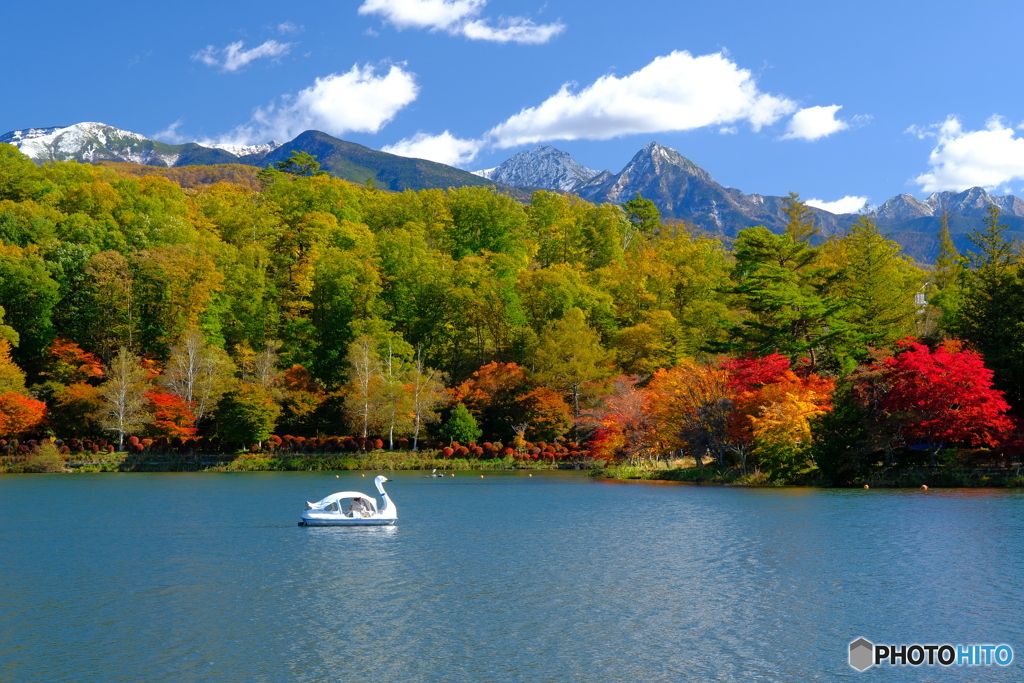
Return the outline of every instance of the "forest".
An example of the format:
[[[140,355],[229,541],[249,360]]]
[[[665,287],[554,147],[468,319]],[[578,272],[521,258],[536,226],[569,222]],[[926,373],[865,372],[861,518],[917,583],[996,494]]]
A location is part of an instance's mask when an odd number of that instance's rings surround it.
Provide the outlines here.
[[[537,190],[527,203],[484,186],[392,193],[330,177],[302,152],[252,177],[200,167],[169,178],[118,167],[58,162],[38,166],[10,145],[0,148],[0,457],[28,458],[46,443],[64,453],[158,449],[264,454],[285,451],[438,450],[440,456],[649,465],[681,458],[783,482],[814,470],[830,483],[849,483],[872,468],[902,465],[959,466],[972,459],[1006,465],[1019,461],[1022,442],[1014,416],[1024,384],[1024,292],[1019,245],[1009,242],[995,206],[966,254],[956,253],[945,222],[936,264],[915,264],[864,215],[844,235],[823,238],[796,193],[786,201],[784,234],[753,226],[730,238],[698,233],[681,221],[663,221],[653,203],[638,196],[623,205],[594,205],[571,195]]]

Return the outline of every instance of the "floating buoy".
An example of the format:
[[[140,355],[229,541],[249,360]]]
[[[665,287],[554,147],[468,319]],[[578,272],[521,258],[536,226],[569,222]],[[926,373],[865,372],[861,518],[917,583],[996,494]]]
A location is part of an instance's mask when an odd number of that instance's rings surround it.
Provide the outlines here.
[[[863,488],[865,489],[869,489],[869,485],[865,484]]]
[[[531,473],[527,475],[529,476],[527,477],[532,477],[532,473]]]
[[[449,476],[453,477],[457,476],[453,473]]]
[[[922,491],[926,491],[928,490],[928,486],[926,485],[922,485],[921,488]]]
[[[480,475],[480,478],[484,478],[484,475]]]
[[[361,474],[361,477],[365,477],[365,474]]]
[[[337,479],[338,477],[339,479],[339,475],[335,475]]]

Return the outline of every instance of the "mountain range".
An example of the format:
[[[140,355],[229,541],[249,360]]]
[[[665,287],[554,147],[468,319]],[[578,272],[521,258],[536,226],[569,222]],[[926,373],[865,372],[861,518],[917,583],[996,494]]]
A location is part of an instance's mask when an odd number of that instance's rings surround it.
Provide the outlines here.
[[[473,185],[492,186],[495,182],[463,170],[435,162],[393,155],[339,139],[318,131],[306,131],[287,143],[272,142],[250,146],[190,143],[171,145],[101,123],[88,122],[62,127],[36,128],[13,131],[0,136],[0,142],[14,145],[36,162],[75,160],[90,163],[113,161],[164,167],[225,164],[243,164],[264,167],[288,158],[293,151],[303,151],[315,155],[322,167],[336,177],[360,183],[372,180],[377,188],[396,191]],[[529,198],[528,192],[498,183],[500,189],[521,199]]]
[[[784,197],[747,193],[718,184],[706,170],[672,149],[653,141],[638,152],[619,173],[593,171],[581,166],[565,153],[550,147],[540,147],[530,152],[521,152],[497,167],[475,173],[523,188],[555,189],[574,193],[594,203],[608,202],[621,204],[639,194],[655,203],[664,217],[681,219],[703,232],[729,239],[746,227],[764,225],[776,231],[785,229]],[[933,261],[938,251],[938,234],[943,207],[949,212],[951,237],[961,252],[973,248],[966,236],[981,225],[989,205],[994,204],[1002,211],[1001,220],[1009,226],[1007,236],[1012,239],[1024,238],[1024,201],[1014,196],[996,196],[976,187],[960,192],[937,192],[922,201],[906,193],[893,197],[868,214],[886,235],[900,244],[906,253],[923,262]],[[854,223],[859,213],[836,214],[814,207],[816,223],[824,237],[842,233]],[[578,178],[574,185],[566,181]]]
[[[536,188],[575,193],[589,201],[621,204],[638,194],[653,201],[664,217],[683,220],[704,233],[731,239],[742,229],[760,224],[777,231],[784,229],[783,197],[747,193],[721,185],[705,170],[676,151],[653,141],[637,152],[621,172],[599,171],[580,165],[568,153],[546,145],[518,153],[496,167],[473,173],[435,162],[384,153],[316,131],[306,131],[290,142],[245,146],[210,143],[167,144],[101,123],[81,123],[70,126],[18,130],[0,136],[0,142],[11,143],[37,162],[73,160],[92,163],[115,161],[164,167],[228,164],[241,164],[264,167],[288,158],[294,150],[315,154],[322,167],[334,176],[361,183],[372,180],[378,188],[396,190],[496,185],[502,191],[525,201]],[[978,187],[959,192],[939,192],[922,201],[906,193],[893,197],[869,213],[885,234],[902,245],[906,253],[923,262],[933,261],[938,249],[938,229],[943,206],[949,211],[951,235],[961,252],[971,247],[966,235],[981,225],[989,204],[999,206],[1010,238],[1024,238],[1024,201],[1014,196],[995,196]],[[856,220],[858,214],[837,214],[814,208],[817,224],[823,236],[840,234]]]

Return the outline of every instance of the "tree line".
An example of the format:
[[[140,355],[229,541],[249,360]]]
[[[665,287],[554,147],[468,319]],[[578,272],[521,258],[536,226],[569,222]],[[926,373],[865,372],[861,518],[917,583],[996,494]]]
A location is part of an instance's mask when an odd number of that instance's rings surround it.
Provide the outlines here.
[[[438,440],[513,444],[587,442],[593,455],[622,460],[681,452],[738,466],[782,469],[821,460],[827,431],[863,426],[865,452],[894,452],[915,442],[994,446],[1014,441],[1005,413],[1019,401],[1024,362],[1020,249],[1006,240],[997,207],[971,240],[978,250],[956,254],[944,220],[939,261],[927,270],[909,258],[864,215],[844,235],[822,238],[807,207],[793,193],[784,204],[788,226],[782,234],[751,226],[732,240],[698,233],[680,221],[662,219],[653,203],[638,196],[619,207],[540,190],[525,204],[489,188],[473,187],[391,193],[328,177],[308,154],[259,172],[257,186],[222,181],[185,188],[167,178],[69,162],[36,165],[13,147],[0,144],[0,437],[113,438],[121,448],[130,436],[173,439],[215,438],[246,448],[277,435],[378,437],[386,447]],[[988,432],[933,433],[921,428],[890,398],[899,393],[896,366],[924,353],[973,376],[951,384],[981,390],[973,399],[993,408]],[[743,363],[772,367],[747,380]],[[947,410],[959,411],[967,399],[951,399]],[[195,176],[215,180],[215,170]]]

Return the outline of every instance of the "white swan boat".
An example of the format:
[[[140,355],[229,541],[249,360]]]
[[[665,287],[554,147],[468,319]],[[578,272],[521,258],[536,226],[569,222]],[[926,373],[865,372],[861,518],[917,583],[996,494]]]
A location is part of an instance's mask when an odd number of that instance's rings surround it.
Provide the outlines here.
[[[343,491],[332,494],[315,503],[307,502],[299,526],[369,526],[394,525],[397,520],[397,512],[395,506],[382,486],[388,479],[383,476],[377,476],[374,481],[383,503],[379,508],[375,499],[363,493],[352,491]]]

